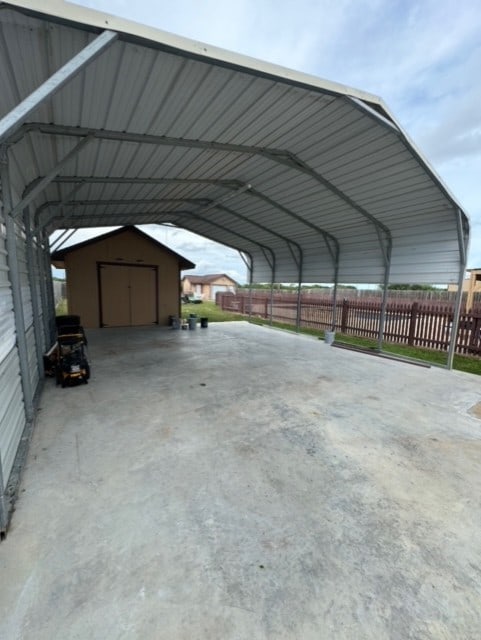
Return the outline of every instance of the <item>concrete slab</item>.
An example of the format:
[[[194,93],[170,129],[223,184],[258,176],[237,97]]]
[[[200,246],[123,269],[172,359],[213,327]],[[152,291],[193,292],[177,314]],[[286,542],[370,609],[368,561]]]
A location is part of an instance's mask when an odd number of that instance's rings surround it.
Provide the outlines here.
[[[0,637],[10,640],[95,639],[250,639],[475,639],[481,636],[481,420],[469,410],[481,400],[480,379],[463,373],[423,368],[332,348],[317,340],[242,323],[228,323],[185,332],[157,328],[89,331],[93,376],[90,384],[64,390],[47,381],[19,499],[8,538],[0,546]]]

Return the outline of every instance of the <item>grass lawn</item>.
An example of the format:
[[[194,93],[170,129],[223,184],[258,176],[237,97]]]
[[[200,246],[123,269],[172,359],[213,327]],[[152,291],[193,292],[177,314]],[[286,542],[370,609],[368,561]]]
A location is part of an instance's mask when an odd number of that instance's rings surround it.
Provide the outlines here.
[[[220,307],[216,306],[215,302],[209,301],[205,301],[199,304],[189,303],[183,303],[181,306],[181,314],[183,318],[188,318],[190,313],[195,314],[199,317],[207,317],[210,322],[238,321],[246,318],[238,314],[223,311]]]
[[[66,299],[62,298],[58,303],[56,306],[56,315],[66,315],[68,314],[67,301]]]

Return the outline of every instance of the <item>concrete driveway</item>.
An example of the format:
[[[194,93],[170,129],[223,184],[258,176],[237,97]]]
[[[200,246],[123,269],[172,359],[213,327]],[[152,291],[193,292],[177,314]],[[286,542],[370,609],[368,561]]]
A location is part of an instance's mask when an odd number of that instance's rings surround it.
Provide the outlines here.
[[[93,374],[90,384],[68,389],[56,388],[52,379],[47,381],[16,510],[7,539],[0,544],[0,637],[7,639],[163,640],[478,639],[481,635],[481,421],[469,410],[481,400],[481,379],[462,373],[414,366],[330,347],[318,340],[239,322],[190,331],[159,329],[106,329],[88,332]]]

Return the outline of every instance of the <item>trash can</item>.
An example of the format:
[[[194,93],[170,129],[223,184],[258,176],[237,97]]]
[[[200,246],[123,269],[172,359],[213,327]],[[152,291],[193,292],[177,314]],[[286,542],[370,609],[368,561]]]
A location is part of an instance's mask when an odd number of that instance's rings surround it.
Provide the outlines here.
[[[200,324],[201,328],[208,328],[208,318],[206,317],[201,317],[200,320]]]
[[[180,322],[178,317],[176,316],[170,316],[169,319],[169,326],[173,327],[172,328],[172,329],[177,330],[180,328]]]
[[[188,320],[189,330],[196,330],[197,318],[194,314],[194,317],[189,317]]]

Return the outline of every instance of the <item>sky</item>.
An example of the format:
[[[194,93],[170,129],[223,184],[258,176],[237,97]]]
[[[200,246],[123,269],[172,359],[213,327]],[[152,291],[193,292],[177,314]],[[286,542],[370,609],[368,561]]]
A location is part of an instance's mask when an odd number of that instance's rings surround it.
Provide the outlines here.
[[[428,161],[470,218],[471,232],[468,267],[481,267],[481,2],[477,0],[179,0],[172,2],[153,0],[76,0],[78,4],[330,80],[372,93],[381,97],[410,138]],[[143,229],[198,265],[192,273],[226,273],[240,282],[246,282],[246,268],[237,253],[187,232],[151,226]],[[69,245],[91,236],[93,232],[79,231],[71,239]]]

